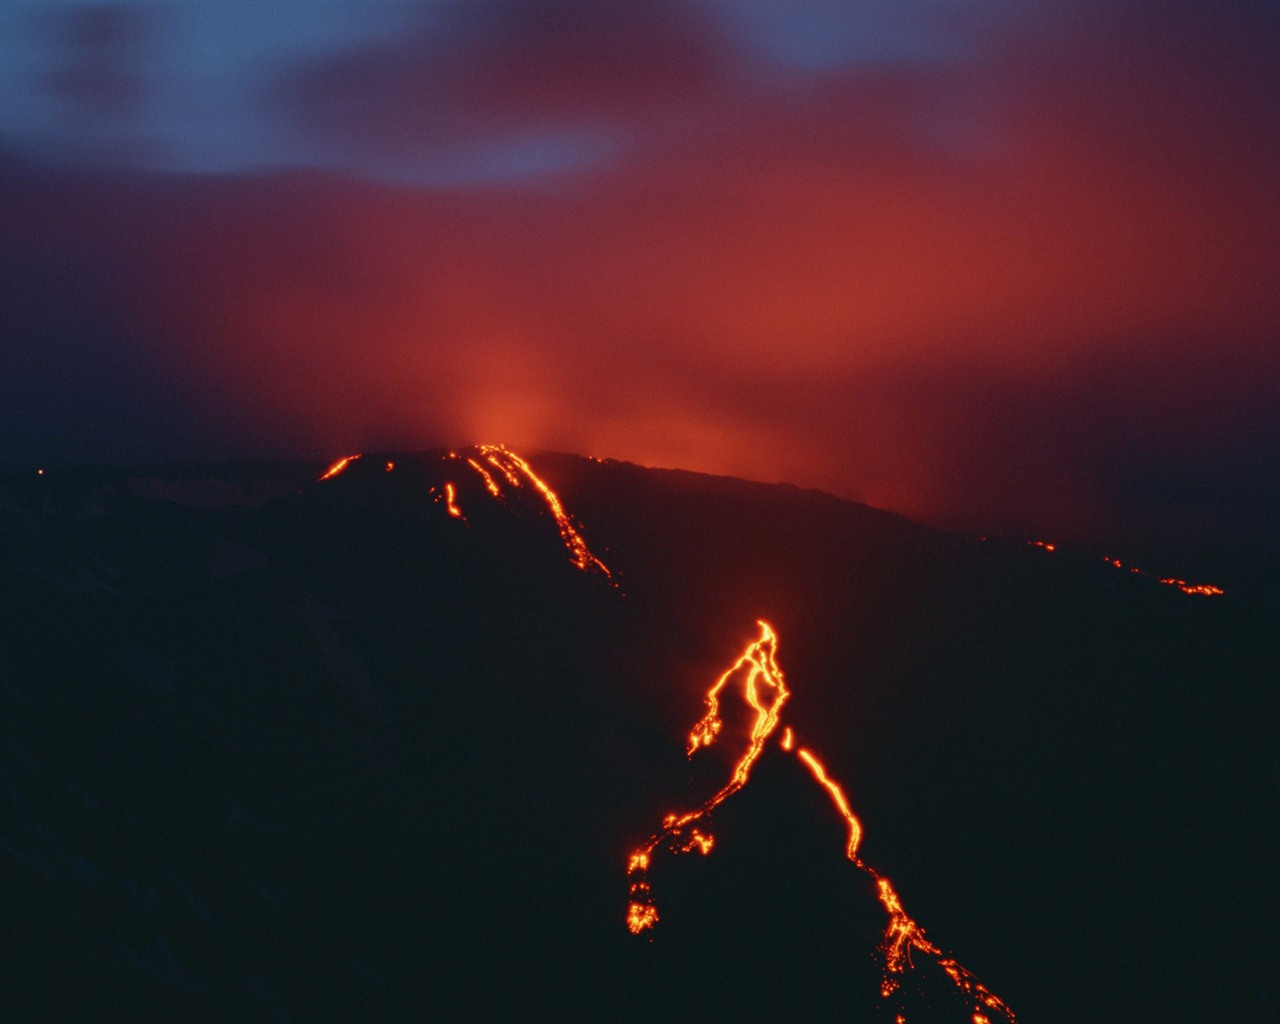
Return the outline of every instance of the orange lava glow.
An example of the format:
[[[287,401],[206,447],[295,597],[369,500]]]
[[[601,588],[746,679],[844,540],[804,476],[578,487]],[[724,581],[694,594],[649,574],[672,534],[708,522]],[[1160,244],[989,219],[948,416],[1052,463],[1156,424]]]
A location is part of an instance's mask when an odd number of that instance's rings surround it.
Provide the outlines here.
[[[1174,587],[1189,595],[1208,596],[1219,596],[1225,593],[1224,589],[1216,585],[1203,583],[1195,584],[1176,577],[1159,577],[1140,568],[1131,566],[1126,569],[1131,573],[1155,580],[1164,585]],[[1056,549],[1052,543],[1037,540],[1026,543],[1053,553]],[[1124,570],[1126,567],[1120,559],[1105,555],[1103,560],[1114,568]]]
[[[723,727],[718,708],[721,693],[733,680],[741,680],[743,698],[755,714],[747,747],[735,765],[727,783],[711,797],[691,810],[667,815],[661,829],[630,855],[628,863],[629,899],[626,923],[633,935],[652,929],[660,920],[646,875],[655,854],[662,849],[675,853],[711,852],[713,837],[704,830],[711,811],[744,786],[769,737],[778,726],[781,709],[790,695],[776,658],[777,634],[769,624],[760,620],[760,634],[710,687],[705,699],[707,712],[689,734],[689,755],[714,742]],[[812,751],[795,745],[793,729],[784,727],[780,745],[784,751],[793,752],[827,794],[848,829],[844,856],[858,869],[875,880],[878,899],[889,918],[878,950],[884,966],[880,994],[890,1000],[900,989],[903,976],[913,967],[912,952],[929,957],[972,1004],[972,1024],[992,1024],[992,1014],[1010,1024],[1016,1019],[1011,1009],[953,958],[927,939],[922,928],[906,913],[891,881],[863,862],[858,852],[863,830],[843,790]],[[902,1012],[895,1016],[896,1024],[907,1024]]]
[[[489,495],[496,499],[503,499],[503,482],[514,491],[527,485],[544,503],[555,522],[561,539],[574,566],[584,572],[598,572],[612,581],[612,573],[602,560],[595,556],[588,546],[579,526],[566,510],[559,496],[533,469],[527,461],[503,445],[485,444],[474,447],[475,455],[466,457],[453,450],[443,457],[444,462],[464,462],[480,479]],[[438,489],[433,485],[428,491],[436,501],[442,503],[449,517],[466,522],[466,516],[458,503],[458,487],[451,480]],[[361,453],[338,458],[317,480],[324,481],[341,474],[353,462],[361,458]],[[395,462],[387,459],[383,468],[388,474],[395,469]]]
[[[557,525],[562,540],[575,567],[584,572],[597,571],[610,579],[612,574],[605,564],[591,552],[578,526],[565,510],[558,496],[542,478],[537,475],[527,461],[504,446],[496,444],[482,444],[476,449],[483,460],[515,489],[527,482],[544,500]],[[502,495],[496,476],[473,458],[467,458],[467,462],[481,477],[488,492],[496,498]]]
[[[636,934],[654,925],[658,919],[646,875],[653,853],[662,846],[677,852],[710,852],[710,835],[692,826],[702,823],[713,809],[744,786],[766,740],[776,727],[780,711],[788,696],[783,675],[775,660],[776,635],[768,624],[760,621],[761,634],[714,683],[705,698],[707,711],[690,732],[688,754],[713,743],[722,726],[719,711],[719,694],[734,677],[743,676],[743,696],[756,713],[747,749],[736,764],[728,782],[701,805],[682,813],[672,813],[664,819],[662,829],[631,855],[629,862],[630,902],[627,920],[629,929]]]
[[[464,515],[456,503],[456,493],[454,484],[450,482],[446,482],[444,486],[444,494],[446,510],[451,517],[465,519]]]
[[[1193,595],[1212,596],[1222,595],[1226,592],[1221,588],[1211,584],[1191,584],[1184,580],[1175,578],[1160,578],[1159,582],[1166,585],[1175,587],[1187,594]]]
[[[485,484],[486,488],[492,497],[497,498],[501,496],[501,491],[492,475],[474,459],[468,458],[467,463],[474,471],[480,475]]]
[[[362,457],[359,453],[341,458],[331,465],[318,479],[320,481],[326,480],[336,476],[343,472],[348,466],[352,462]]]

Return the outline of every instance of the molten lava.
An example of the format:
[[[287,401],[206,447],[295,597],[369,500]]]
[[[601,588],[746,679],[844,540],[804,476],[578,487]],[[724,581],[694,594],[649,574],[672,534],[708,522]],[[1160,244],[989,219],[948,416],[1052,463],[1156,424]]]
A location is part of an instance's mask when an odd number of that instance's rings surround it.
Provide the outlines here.
[[[536,473],[527,461],[503,445],[485,444],[474,447],[475,456],[465,457],[453,450],[444,457],[445,462],[464,462],[480,479],[489,495],[495,499],[504,499],[501,481],[514,490],[527,486],[540,497],[552,517],[573,565],[582,572],[598,572],[612,581],[612,574],[604,562],[592,553],[583,536],[579,524],[570,516],[556,492]],[[442,505],[450,517],[466,523],[466,516],[458,503],[458,487],[451,481],[447,481],[438,490],[434,485],[427,490]],[[319,481],[329,480],[345,471],[351,463],[361,458],[361,454],[352,454],[337,460],[319,477]],[[395,469],[395,462],[387,460],[383,465],[388,474]]]
[[[452,517],[466,520],[464,515],[456,503],[456,493],[454,484],[450,482],[446,482],[444,486],[444,498],[446,510],[451,517]]]
[[[343,472],[352,462],[361,458],[361,454],[355,454],[341,458],[331,465],[318,479],[320,481],[326,480],[336,476]]]
[[[526,461],[502,445],[484,444],[476,447],[479,454],[513,487],[520,487],[525,480],[540,494],[556,522],[561,538],[575,567],[584,572],[598,571],[608,578],[612,578],[608,567],[590,551],[578,526],[565,510],[557,494],[537,475]],[[474,459],[467,459],[468,464],[480,474],[491,494],[500,497],[500,491],[493,475],[485,470]]]
[[[1225,593],[1224,589],[1212,584],[1193,584],[1183,579],[1172,577],[1160,577],[1136,567],[1127,567],[1130,573],[1152,579],[1164,585],[1175,587],[1188,595],[1209,596],[1219,596]],[[1031,546],[1037,547],[1052,553],[1057,549],[1054,544],[1041,540],[1026,542]],[[1116,569],[1125,569],[1124,563],[1119,559],[1107,556],[1103,560]]]
[[[776,658],[777,634],[767,622],[759,621],[760,634],[713,684],[705,697],[707,711],[690,732],[688,754],[713,743],[723,727],[718,708],[721,693],[734,679],[741,679],[743,698],[755,714],[746,750],[735,765],[727,783],[703,803],[685,812],[668,814],[659,830],[631,855],[628,863],[629,901],[626,919],[629,930],[636,935],[654,927],[660,919],[646,875],[655,854],[662,848],[674,853],[709,852],[714,839],[705,829],[710,812],[745,785],[765,743],[778,726],[781,710],[790,695]],[[794,753],[826,793],[848,828],[845,858],[875,881],[879,901],[889,917],[879,949],[883,964],[881,997],[892,998],[900,989],[903,975],[913,967],[912,952],[931,958],[972,1005],[972,1024],[991,1024],[991,1014],[1013,1024],[1014,1012],[952,957],[926,938],[923,930],[906,912],[891,882],[863,861],[858,853],[863,830],[841,786],[829,776],[819,758],[808,749],[797,747],[793,729],[785,726],[780,743],[782,750]],[[906,1017],[899,1011],[895,1021],[905,1024]]]
[[[1159,580],[1163,584],[1174,586],[1189,595],[1214,596],[1222,595],[1226,592],[1216,585],[1208,584],[1191,584],[1183,580],[1170,578]]]
[[[706,711],[688,735],[688,756],[714,743],[724,727],[719,708],[722,694],[737,680],[744,700],[754,714],[747,744],[724,785],[705,801],[689,810],[665,816],[661,829],[631,854],[628,864],[629,902],[626,918],[628,929],[636,935],[653,928],[660,919],[646,874],[658,851],[711,853],[715,840],[708,827],[711,811],[745,786],[766,744],[778,728],[782,710],[790,694],[776,657],[778,637],[772,627],[761,619],[760,634],[714,682],[705,696]],[[912,952],[931,958],[972,1005],[972,1024],[992,1024],[990,1013],[1011,1024],[1015,1017],[1009,1007],[954,959],[927,939],[919,925],[906,913],[892,882],[862,861],[859,851],[863,829],[843,790],[812,751],[798,745],[794,730],[788,726],[781,731],[780,748],[795,755],[826,794],[847,828],[845,857],[875,882],[878,899],[888,918],[879,950],[883,962],[882,997],[891,998],[900,990],[903,974],[912,968]],[[596,571],[611,579],[611,571],[590,551],[578,525],[568,514],[558,496],[524,459],[500,445],[478,445],[468,457],[452,451],[442,461],[463,463],[476,474],[491,499],[505,500],[504,487],[519,489],[527,486],[541,498],[554,521],[573,565],[584,573]],[[455,483],[451,480],[428,490],[452,518],[466,522]],[[361,455],[340,458],[318,479],[327,480],[338,475]],[[1180,580],[1160,580],[1191,593],[1222,593],[1216,588],[1190,585]],[[1054,545],[1040,541],[1034,545],[1053,552]],[[385,472],[395,470],[395,463],[386,461]],[[896,1024],[905,1024],[905,1015],[897,1013]]]

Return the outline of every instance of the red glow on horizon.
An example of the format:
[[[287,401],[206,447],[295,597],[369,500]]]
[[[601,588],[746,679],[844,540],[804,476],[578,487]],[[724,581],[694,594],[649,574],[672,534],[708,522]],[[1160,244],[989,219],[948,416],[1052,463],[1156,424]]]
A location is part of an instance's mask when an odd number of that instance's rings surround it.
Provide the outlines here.
[[[817,75],[751,76],[694,98],[706,121],[657,115],[645,90],[625,90],[610,118],[575,123],[588,138],[635,130],[637,145],[618,147],[541,188],[495,188],[485,179],[439,188],[352,173],[226,173],[213,204],[204,177],[83,173],[48,176],[0,168],[0,220],[12,225],[13,251],[63,251],[86,285],[48,280],[102,321],[101,337],[135,337],[156,374],[193,396],[182,415],[202,444],[230,438],[302,451],[346,438],[396,436],[423,447],[442,437],[506,437],[515,445],[599,452],[641,463],[809,485],[937,525],[1115,536],[1117,486],[1101,468],[1144,453],[1195,470],[1208,453],[1257,453],[1274,399],[1280,320],[1278,166],[1260,140],[1273,134],[1272,49],[1230,18],[1176,19],[1137,10],[1158,5],[1095,4],[1051,33],[987,32],[973,60],[832,67]],[[421,80],[377,67],[375,47],[332,64],[344,86],[319,95],[341,121],[362,85],[413,92]],[[513,85],[526,60],[479,68],[461,63],[487,84],[494,75],[525,118],[539,93]],[[579,117],[599,100],[594,89],[555,74],[557,93]],[[1188,533],[1209,515],[1144,496],[1144,523],[1168,511]],[[435,147],[415,134],[368,143]],[[32,372],[66,372],[43,354]]]

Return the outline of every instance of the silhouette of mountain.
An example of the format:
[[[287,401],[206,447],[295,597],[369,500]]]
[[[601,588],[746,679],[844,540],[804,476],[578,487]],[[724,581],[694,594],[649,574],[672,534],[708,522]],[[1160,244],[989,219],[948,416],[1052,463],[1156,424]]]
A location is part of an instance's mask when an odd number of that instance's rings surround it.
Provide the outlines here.
[[[1029,1022],[1260,1019],[1274,1000],[1278,821],[1276,599],[1260,589],[1197,597],[1089,555],[952,535],[816,492],[543,452],[528,460],[563,503],[563,520],[515,461],[475,451],[367,454],[320,481],[326,467],[287,462],[10,472],[0,482],[0,858],[8,947],[0,980],[8,1020],[164,1020],[893,1019],[874,954],[886,921],[871,881],[845,859],[845,826],[820,786],[770,738],[746,786],[713,812],[714,851],[656,859],[649,876],[662,920],[639,937],[626,930],[627,856],[674,810],[698,805],[723,784],[745,733],[745,709],[726,706],[724,743],[687,760],[684,747],[708,686],[769,620],[791,691],[785,719],[839,779],[865,829],[860,856],[891,879],[917,923]],[[900,993],[910,1022],[971,1021],[971,1008],[936,966],[917,956]]]

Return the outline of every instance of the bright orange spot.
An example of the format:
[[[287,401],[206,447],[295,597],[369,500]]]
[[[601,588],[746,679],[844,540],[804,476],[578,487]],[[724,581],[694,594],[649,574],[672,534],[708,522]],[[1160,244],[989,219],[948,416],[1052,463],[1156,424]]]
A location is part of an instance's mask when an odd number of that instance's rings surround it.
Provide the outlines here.
[[[633,934],[637,934],[651,927],[658,922],[658,914],[655,907],[651,904],[632,902],[629,907],[627,921],[629,929]]]
[[[393,471],[395,467],[395,463],[392,461],[387,461],[385,464],[385,471],[389,473]]]
[[[695,828],[690,831],[688,839],[680,846],[680,852],[690,852],[696,849],[704,856],[710,852],[714,844],[714,837]]]
[[[328,468],[328,470],[317,479],[320,481],[327,480],[339,474],[345,470],[351,462],[352,462],[362,457],[359,453],[341,458]]]
[[[760,637],[749,644],[736,660],[712,685],[704,699],[708,710],[689,735],[689,755],[714,742],[723,727],[719,714],[719,695],[732,680],[741,679],[743,697],[755,713],[747,748],[736,764],[727,783],[704,803],[686,812],[666,815],[661,830],[630,856],[628,866],[630,899],[627,916],[628,927],[634,935],[653,927],[659,919],[646,876],[653,853],[662,848],[678,854],[696,849],[710,853],[713,838],[694,825],[701,825],[713,809],[745,785],[769,735],[776,729],[782,707],[790,695],[776,657],[777,637],[770,624],[760,620]],[[991,1024],[988,1010],[1010,1024],[1015,1020],[1012,1010],[961,965],[924,937],[924,932],[905,911],[891,882],[864,863],[857,854],[863,830],[841,787],[812,752],[801,747],[794,752],[829,797],[848,829],[845,853],[849,862],[875,880],[878,898],[889,919],[879,949],[883,961],[882,996],[890,999],[900,988],[900,977],[912,967],[911,951],[930,957],[973,1005],[972,1024]],[[791,727],[785,727],[780,744],[784,751],[792,751],[795,740]],[[895,1024],[905,1024],[905,1016],[898,1012]]]

